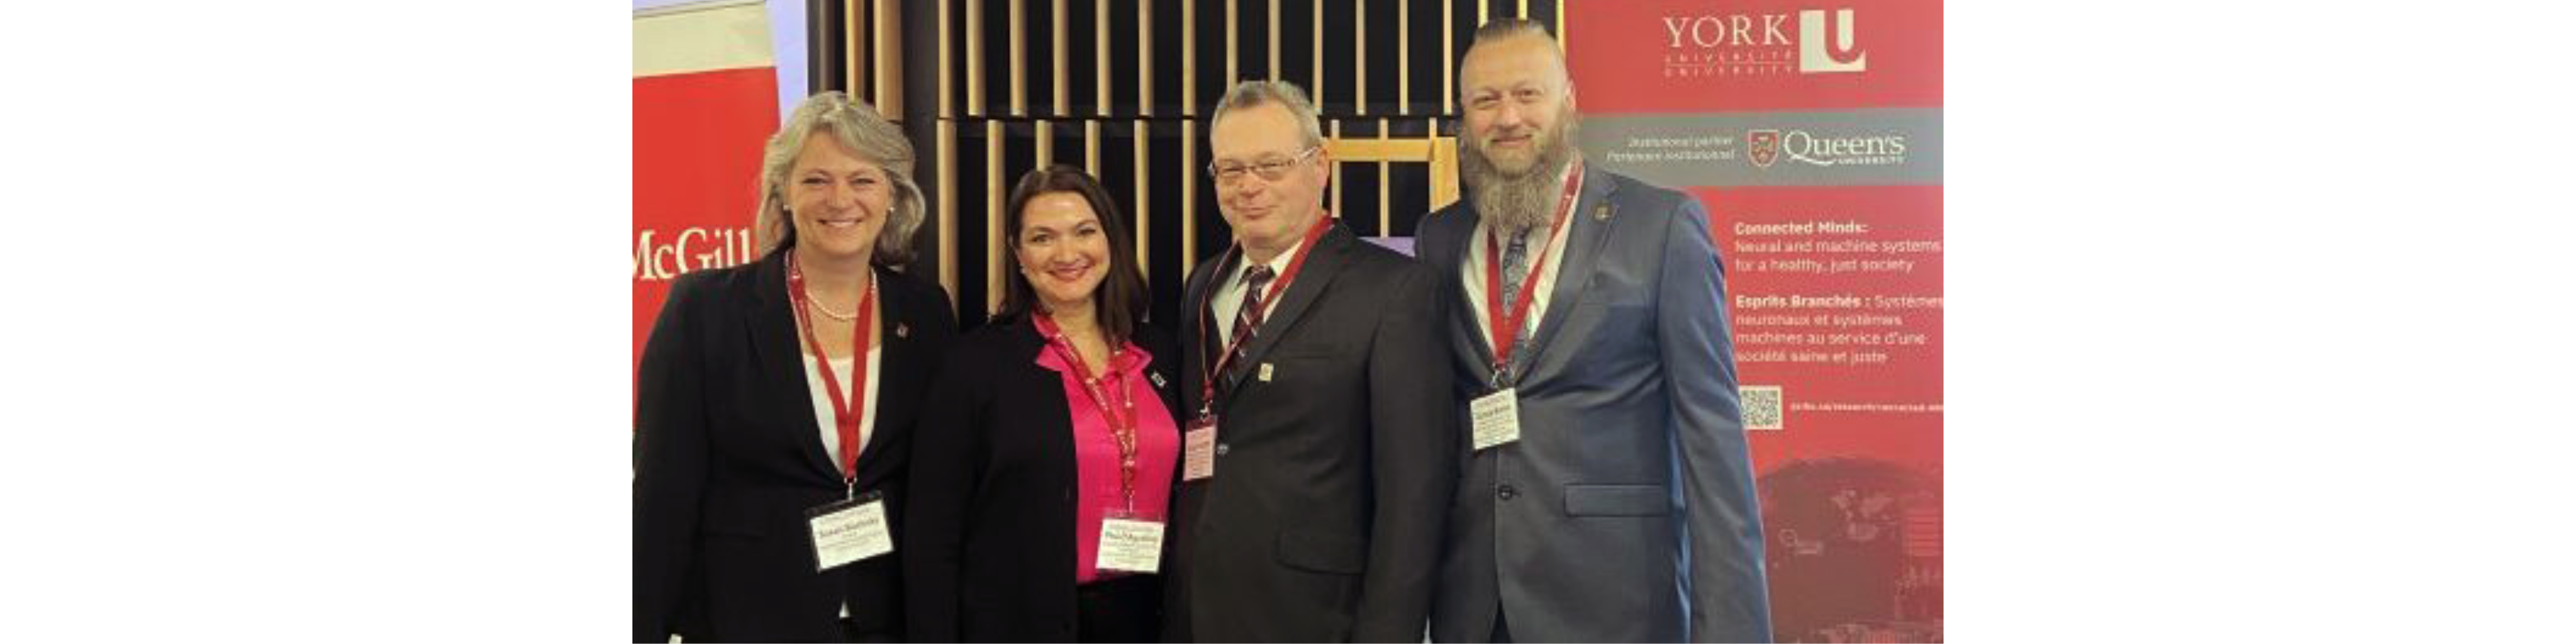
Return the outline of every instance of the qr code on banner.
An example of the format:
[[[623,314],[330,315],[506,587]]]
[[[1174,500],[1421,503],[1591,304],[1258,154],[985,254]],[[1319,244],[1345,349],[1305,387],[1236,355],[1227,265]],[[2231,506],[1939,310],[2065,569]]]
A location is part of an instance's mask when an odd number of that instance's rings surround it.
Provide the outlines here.
[[[1783,399],[1781,386],[1740,386],[1739,390],[1743,425],[1746,430],[1783,430]]]

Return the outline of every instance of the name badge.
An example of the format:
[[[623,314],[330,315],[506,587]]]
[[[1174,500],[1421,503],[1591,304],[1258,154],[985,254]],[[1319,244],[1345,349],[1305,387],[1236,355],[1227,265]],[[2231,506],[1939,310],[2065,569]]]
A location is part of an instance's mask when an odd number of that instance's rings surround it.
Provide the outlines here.
[[[1216,438],[1216,418],[1206,417],[1192,422],[1184,436],[1183,481],[1194,481],[1210,478],[1213,474]]]
[[[1515,389],[1505,388],[1471,400],[1471,415],[1473,427],[1473,449],[1479,451],[1495,446],[1517,441],[1520,435]]]
[[[894,548],[881,495],[876,492],[861,497],[840,501],[807,510],[818,572],[892,552]]]
[[[1153,573],[1157,571],[1162,550],[1163,526],[1161,522],[1117,518],[1113,517],[1104,519],[1098,545],[1097,569],[1138,573]]]

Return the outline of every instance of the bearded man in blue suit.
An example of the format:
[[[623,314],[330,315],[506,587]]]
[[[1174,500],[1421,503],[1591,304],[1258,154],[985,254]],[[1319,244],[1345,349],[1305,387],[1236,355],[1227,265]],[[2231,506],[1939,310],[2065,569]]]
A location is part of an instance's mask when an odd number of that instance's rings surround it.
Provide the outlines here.
[[[1514,19],[1481,27],[1461,67],[1461,177],[1467,197],[1426,217],[1418,228],[1421,258],[1443,277],[1459,417],[1473,439],[1458,449],[1462,473],[1433,599],[1431,628],[1434,641],[1767,641],[1771,638],[1758,509],[1739,409],[1722,271],[1706,210],[1690,196],[1585,165],[1573,141],[1579,117],[1561,49],[1540,25]]]

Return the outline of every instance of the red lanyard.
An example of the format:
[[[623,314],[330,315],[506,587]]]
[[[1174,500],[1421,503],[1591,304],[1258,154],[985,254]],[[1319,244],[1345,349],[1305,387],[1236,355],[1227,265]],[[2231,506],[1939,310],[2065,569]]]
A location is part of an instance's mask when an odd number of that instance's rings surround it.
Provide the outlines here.
[[[1267,309],[1298,274],[1310,253],[1315,249],[1316,243],[1330,228],[1334,218],[1326,212],[1309,231],[1285,270],[1270,283],[1263,297],[1256,303]],[[1223,373],[1230,359],[1251,334],[1245,333],[1232,338],[1209,366],[1207,376],[1203,378],[1202,405],[1199,415],[1204,418],[1212,413],[1214,404],[1214,390],[1216,378]],[[1212,306],[1203,310],[1199,346],[1205,346],[1204,337],[1213,321]],[[1240,255],[1240,243],[1229,249],[1229,255]],[[1250,261],[1247,255],[1243,261]]]
[[[1492,228],[1487,230],[1486,280],[1487,312],[1494,358],[1492,370],[1496,373],[1498,383],[1507,366],[1520,330],[1532,307],[1533,295],[1543,273],[1550,247],[1565,225],[1576,200],[1582,174],[1581,162],[1576,162],[1565,184],[1549,235],[1538,248],[1538,258],[1521,284],[1511,312],[1506,317],[1500,298],[1503,288],[1500,282],[1502,258]]]
[[[853,375],[850,392],[846,397],[829,362],[829,356],[820,345],[805,305],[808,301],[800,268],[792,251],[787,258],[789,295],[803,338],[816,360],[835,414],[840,453],[840,466],[847,485],[855,482],[855,463],[862,447],[859,443],[859,427],[869,375],[868,361],[870,330],[874,323],[874,307],[877,291],[874,278],[870,279],[869,288],[859,304],[853,331],[852,349]]]
[[[1050,317],[1042,312],[1031,315],[1032,323],[1040,334],[1048,339],[1050,345],[1072,368],[1101,417],[1109,425],[1119,456],[1121,493],[1129,511],[1133,510],[1134,482],[1138,450],[1138,441],[1133,398],[1126,375],[1118,367],[1125,347],[1113,347],[1104,372],[1096,378],[1080,354]],[[1107,392],[1103,388],[1104,380],[1107,384]]]

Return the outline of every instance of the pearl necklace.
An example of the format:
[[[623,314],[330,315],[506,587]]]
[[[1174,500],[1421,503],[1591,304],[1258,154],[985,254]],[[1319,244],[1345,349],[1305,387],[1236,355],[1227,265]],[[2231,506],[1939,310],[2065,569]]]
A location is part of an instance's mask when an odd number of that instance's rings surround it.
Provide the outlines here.
[[[806,300],[810,309],[823,315],[828,318],[842,322],[854,322],[857,314],[855,310],[849,313],[836,312],[824,307],[820,302],[812,297],[809,290]]]

